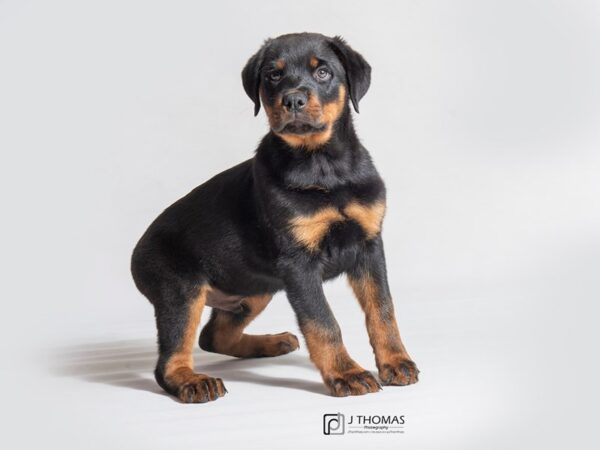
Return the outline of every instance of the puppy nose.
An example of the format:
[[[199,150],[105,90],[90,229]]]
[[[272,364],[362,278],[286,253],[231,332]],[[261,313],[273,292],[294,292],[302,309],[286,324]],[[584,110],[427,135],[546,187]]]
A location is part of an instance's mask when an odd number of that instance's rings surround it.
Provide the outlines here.
[[[302,110],[306,106],[307,102],[307,95],[301,91],[295,91],[284,94],[282,98],[283,106],[291,112],[296,112]]]

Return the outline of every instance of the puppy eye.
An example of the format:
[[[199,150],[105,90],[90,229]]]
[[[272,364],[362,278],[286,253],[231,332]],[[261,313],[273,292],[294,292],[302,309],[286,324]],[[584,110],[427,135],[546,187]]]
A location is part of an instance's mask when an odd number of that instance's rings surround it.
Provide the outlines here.
[[[279,71],[273,71],[268,74],[268,79],[271,81],[276,82],[280,80],[282,76],[281,72]]]
[[[323,67],[320,68],[319,67],[315,73],[316,78],[319,80],[326,80],[331,77],[331,73],[327,68]]]

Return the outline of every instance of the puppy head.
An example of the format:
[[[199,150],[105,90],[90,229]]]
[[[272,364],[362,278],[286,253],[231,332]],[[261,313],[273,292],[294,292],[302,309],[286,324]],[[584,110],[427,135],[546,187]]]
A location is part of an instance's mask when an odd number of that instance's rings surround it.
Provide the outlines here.
[[[341,37],[330,38],[316,33],[300,33],[283,35],[274,39],[268,39],[256,54],[251,57],[242,72],[242,78],[244,89],[255,105],[255,116],[259,112],[262,101],[271,129],[292,147],[318,148],[329,140],[335,123],[341,115],[349,98],[357,113],[359,101],[369,89],[371,68],[361,55],[349,47]]]

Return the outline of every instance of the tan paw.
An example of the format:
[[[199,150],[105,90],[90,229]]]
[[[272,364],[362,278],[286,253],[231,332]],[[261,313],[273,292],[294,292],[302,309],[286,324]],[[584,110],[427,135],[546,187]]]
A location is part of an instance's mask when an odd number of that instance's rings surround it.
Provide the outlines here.
[[[177,395],[180,400],[185,403],[204,403],[209,401],[213,401],[225,395],[227,391],[223,383],[222,379],[210,377],[206,375],[194,373],[179,386]]]
[[[324,377],[325,383],[332,395],[338,397],[354,395],[362,395],[377,392],[382,388],[373,375],[369,371],[359,368],[358,370],[352,369],[336,376],[328,376]]]
[[[246,354],[241,356],[252,357],[269,357],[280,356],[291,352],[299,348],[299,342],[296,336],[288,332],[282,332],[282,333],[271,335],[248,335],[247,341],[242,341],[242,344],[245,344],[247,349]]]
[[[387,362],[382,364],[379,371],[379,376],[383,385],[394,385],[403,386],[416,383],[418,380],[419,371],[415,363],[411,360],[400,356],[396,361]]]

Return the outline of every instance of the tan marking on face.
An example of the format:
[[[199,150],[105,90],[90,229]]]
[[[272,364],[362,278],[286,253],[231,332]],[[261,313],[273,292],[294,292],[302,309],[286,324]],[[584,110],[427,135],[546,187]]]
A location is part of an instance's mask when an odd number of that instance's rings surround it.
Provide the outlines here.
[[[190,304],[184,334],[178,350],[170,357],[166,364],[165,371],[165,378],[169,384],[178,386],[186,382],[188,378],[194,375],[193,370],[193,348],[196,341],[196,335],[202,312],[206,302],[206,296],[211,287],[206,285],[201,287],[198,295]]]
[[[303,216],[297,216],[290,221],[290,228],[293,235],[296,240],[312,251],[317,249],[321,241],[333,223],[345,220],[344,217],[336,208],[331,207],[327,207],[311,215]]]
[[[319,60],[314,56],[312,56],[310,60],[310,65],[313,69],[317,68],[319,64]]]
[[[370,240],[380,232],[383,219],[385,212],[385,201],[381,200],[369,205],[364,205],[355,201],[347,205],[343,210],[346,215],[357,222],[363,229]]]
[[[327,127],[321,132],[302,135],[287,133],[275,133],[279,136],[290,146],[296,148],[301,147],[310,150],[315,150],[329,141],[333,131],[333,126],[335,122],[340,116],[343,110],[346,100],[346,90],[344,85],[339,85],[338,97],[335,101],[322,105],[314,95],[309,96],[306,108],[306,113],[317,122],[325,125]],[[275,119],[272,123],[278,123]]]
[[[285,60],[281,59],[278,59],[275,63],[275,65],[276,69],[280,70],[284,69],[285,65]]]

